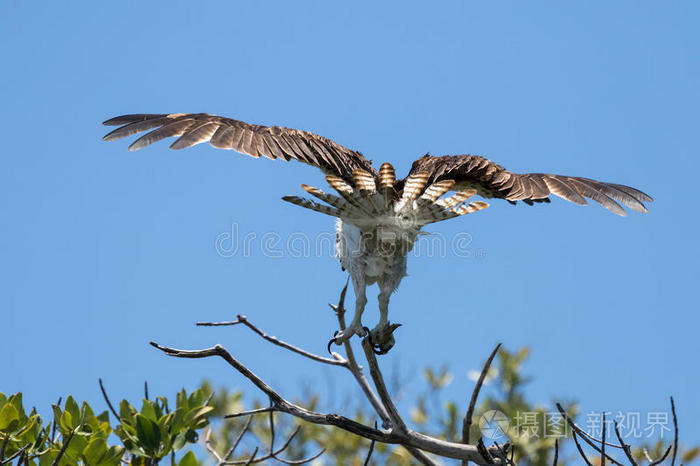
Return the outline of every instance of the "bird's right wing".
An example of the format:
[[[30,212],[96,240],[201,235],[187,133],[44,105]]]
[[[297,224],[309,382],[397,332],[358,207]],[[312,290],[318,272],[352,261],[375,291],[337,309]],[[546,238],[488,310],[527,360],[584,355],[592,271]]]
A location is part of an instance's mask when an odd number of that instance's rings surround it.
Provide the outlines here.
[[[110,141],[151,130],[133,142],[129,147],[130,151],[138,150],[162,139],[170,137],[179,137],[170,145],[170,149],[181,149],[205,142],[216,148],[233,150],[257,158],[261,156],[273,159],[281,158],[287,161],[291,159],[319,167],[324,173],[336,175],[350,181],[354,170],[359,169],[376,174],[369,161],[360,153],[344,147],[331,140],[306,131],[276,126],[255,125],[224,117],[201,113],[196,114],[133,114],[120,116],[107,120],[103,125],[120,127],[104,136],[103,140]]]

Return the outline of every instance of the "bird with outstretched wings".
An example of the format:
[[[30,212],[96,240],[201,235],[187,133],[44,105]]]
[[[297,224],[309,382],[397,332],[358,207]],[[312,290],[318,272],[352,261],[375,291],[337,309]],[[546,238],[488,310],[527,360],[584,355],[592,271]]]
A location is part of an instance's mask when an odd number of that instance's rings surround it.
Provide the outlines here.
[[[349,272],[356,296],[354,317],[348,327],[330,341],[341,344],[356,334],[363,336],[369,331],[362,325],[361,318],[367,301],[366,286],[378,283],[380,321],[368,334],[377,353],[386,353],[394,344],[393,332],[398,325],[388,321],[389,298],[406,274],[407,257],[423,226],[478,211],[489,206],[486,202],[469,200],[474,195],[530,204],[550,201],[550,196],[555,195],[579,205],[586,205],[589,198],[622,217],[626,214],[623,205],[638,212],[648,212],[643,202],[651,202],[653,198],[638,190],[624,185],[602,182],[587,178],[538,173],[517,174],[483,157],[474,155],[436,156],[426,155],[416,160],[405,178],[398,179],[391,164],[383,163],[378,172],[361,153],[346,148],[331,140],[309,132],[284,127],[255,125],[232,119],[203,113],[202,114],[132,114],[109,119],[103,124],[119,127],[103,137],[106,142],[148,131],[129,146],[129,150],[137,150],[166,138],[177,137],[169,148],[181,150],[207,141],[215,148],[228,149],[254,157],[300,161],[320,168],[337,194],[326,193],[319,189],[302,185],[316,200],[287,195],[284,200],[337,218],[336,252],[343,268]]]

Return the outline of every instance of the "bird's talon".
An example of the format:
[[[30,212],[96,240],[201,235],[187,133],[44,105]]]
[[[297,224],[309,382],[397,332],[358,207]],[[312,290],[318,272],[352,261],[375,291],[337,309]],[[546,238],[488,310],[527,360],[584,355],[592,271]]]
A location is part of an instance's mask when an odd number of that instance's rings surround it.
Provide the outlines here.
[[[392,333],[402,324],[391,324],[387,322],[387,323],[379,325],[369,332],[368,336],[370,344],[374,353],[378,355],[382,355],[388,353],[395,344],[395,340]]]
[[[334,337],[328,342],[327,349],[328,353],[332,355],[331,347],[332,345],[335,341],[335,334]],[[337,335],[337,332],[336,333]]]

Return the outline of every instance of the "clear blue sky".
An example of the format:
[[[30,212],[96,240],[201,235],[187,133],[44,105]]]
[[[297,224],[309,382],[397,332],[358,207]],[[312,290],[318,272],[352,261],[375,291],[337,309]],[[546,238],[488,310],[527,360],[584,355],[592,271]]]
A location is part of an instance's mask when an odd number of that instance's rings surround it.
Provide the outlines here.
[[[509,347],[531,346],[529,398],[546,404],[553,398],[579,400],[582,410],[667,411],[669,394],[676,396],[685,441],[700,439],[698,304],[698,214],[697,210],[700,8],[695,2],[443,2],[431,5],[414,2],[189,2],[3,2],[0,8],[0,50],[3,57],[0,176],[3,205],[0,277],[2,392],[24,391],[27,403],[43,407],[68,392],[102,406],[96,379],[103,376],[114,397],[137,401],[145,378],[155,392],[171,394],[181,386],[193,388],[205,377],[233,388],[250,386],[220,362],[169,360],[146,344],[150,340],[187,349],[223,343],[239,358],[292,399],[307,387],[345,386],[347,374],[317,367],[266,345],[244,329],[201,329],[192,325],[199,320],[227,320],[242,312],[274,334],[321,353],[336,324],[326,303],[334,301],[346,278],[333,257],[267,257],[254,247],[248,256],[221,257],[215,249],[216,237],[238,225],[239,234],[276,232],[284,240],[297,231],[315,237],[334,228],[329,219],[280,201],[283,195],[301,193],[300,182],[323,187],[321,172],[298,164],[253,159],[204,146],[172,153],[164,143],[133,154],[126,151],[127,142],[103,143],[100,122],[115,115],[139,112],[210,112],[254,122],[307,129],[363,152],[377,164],[390,160],[404,174],[418,155],[482,154],[515,171],[555,172],[633,185],[656,197],[649,214],[620,218],[595,205],[583,208],[556,199],[549,205],[530,207],[494,201],[488,210],[431,228],[448,238],[467,231],[472,237],[472,257],[412,257],[408,276],[391,302],[391,318],[402,322],[396,349],[381,362],[405,375],[412,391],[424,386],[416,368],[447,363],[456,376],[449,390],[452,398],[466,398],[473,385],[465,373],[479,366],[497,340]],[[378,316],[372,288],[365,320],[373,326]]]

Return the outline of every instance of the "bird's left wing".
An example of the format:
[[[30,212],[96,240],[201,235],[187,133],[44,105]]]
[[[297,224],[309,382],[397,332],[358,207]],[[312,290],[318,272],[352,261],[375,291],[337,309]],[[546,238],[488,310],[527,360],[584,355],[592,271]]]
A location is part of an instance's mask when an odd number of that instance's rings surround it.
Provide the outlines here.
[[[140,149],[160,140],[170,137],[179,137],[170,145],[170,149],[181,149],[190,147],[206,141],[216,148],[233,150],[257,158],[261,156],[273,159],[281,158],[287,161],[294,159],[320,168],[324,173],[336,175],[351,181],[353,169],[361,169],[377,175],[369,162],[361,153],[349,149],[331,140],[309,132],[284,127],[255,125],[224,117],[201,113],[196,114],[133,114],[116,117],[102,123],[106,126],[121,126],[104,136],[103,140],[110,141],[151,130],[133,142],[128,149],[132,151]]]
[[[552,174],[534,173],[518,174],[507,170],[501,166],[481,156],[464,155],[433,157],[428,154],[415,161],[410,173],[425,172],[430,175],[430,183],[450,178],[455,181],[454,187],[458,189],[476,188],[478,195],[489,198],[501,198],[513,202],[520,200],[529,204],[536,202],[549,202],[549,196],[553,194],[580,205],[587,205],[586,198],[594,200],[610,211],[622,216],[626,214],[618,202],[638,212],[648,212],[643,202],[652,202],[652,198],[639,190],[624,185],[602,182],[587,178]]]

